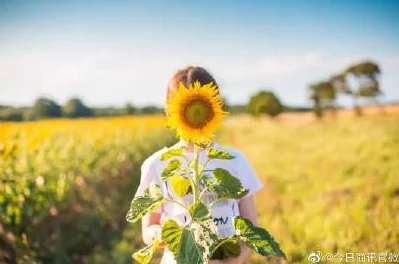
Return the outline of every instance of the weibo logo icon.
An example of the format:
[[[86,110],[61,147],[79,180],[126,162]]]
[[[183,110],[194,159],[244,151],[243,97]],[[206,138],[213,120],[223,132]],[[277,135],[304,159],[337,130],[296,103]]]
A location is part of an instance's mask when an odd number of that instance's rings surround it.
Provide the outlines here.
[[[308,261],[312,263],[317,263],[321,261],[321,253],[322,252],[319,251],[311,253],[308,257]]]

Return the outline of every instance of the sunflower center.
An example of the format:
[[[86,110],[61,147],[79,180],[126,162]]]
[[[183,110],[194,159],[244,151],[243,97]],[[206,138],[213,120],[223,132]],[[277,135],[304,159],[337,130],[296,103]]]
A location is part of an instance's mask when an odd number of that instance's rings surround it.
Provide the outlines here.
[[[213,108],[211,102],[208,101],[200,98],[196,98],[198,99],[191,100],[182,110],[183,110],[182,116],[184,117],[184,122],[189,126],[196,129],[200,129],[204,127],[214,116],[214,113]]]

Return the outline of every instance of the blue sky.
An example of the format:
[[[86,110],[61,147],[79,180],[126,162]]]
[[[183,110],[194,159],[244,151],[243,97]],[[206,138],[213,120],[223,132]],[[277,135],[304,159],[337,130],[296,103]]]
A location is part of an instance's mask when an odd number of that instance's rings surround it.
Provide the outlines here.
[[[90,105],[121,105],[128,101],[136,105],[153,104],[163,105],[165,96],[165,88],[170,77],[176,70],[189,64],[201,65],[213,73],[229,102],[236,103],[245,103],[253,93],[261,89],[270,89],[277,93],[284,103],[296,105],[309,105],[307,86],[311,83],[327,78],[332,74],[342,70],[351,63],[365,59],[373,59],[382,67],[381,86],[384,92],[383,101],[399,100],[399,1],[191,1],[75,1],[11,1],[0,0],[0,104],[30,105],[37,96],[47,96],[53,98],[62,104],[71,96],[78,96]],[[346,102],[344,97],[340,102]]]

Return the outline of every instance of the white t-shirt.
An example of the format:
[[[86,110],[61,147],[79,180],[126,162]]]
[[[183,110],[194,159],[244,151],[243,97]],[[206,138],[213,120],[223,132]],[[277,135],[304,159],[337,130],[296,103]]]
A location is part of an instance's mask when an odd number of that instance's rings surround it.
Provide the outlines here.
[[[204,173],[210,175],[215,168],[222,168],[228,170],[231,174],[239,179],[244,188],[249,190],[246,196],[251,195],[263,188],[263,185],[248,162],[242,154],[234,149],[221,146],[214,142],[212,148],[224,150],[236,157],[230,160],[212,160],[205,169]],[[167,182],[163,182],[160,178],[161,173],[169,161],[161,161],[160,156],[171,148],[177,148],[183,146],[185,143],[181,141],[171,147],[162,149],[156,152],[144,161],[141,169],[142,171],[140,183],[135,196],[142,196],[152,181],[156,183],[160,186],[164,196],[168,197],[177,198]],[[220,238],[225,238],[234,235],[234,228],[232,222],[232,217],[240,215],[238,204],[238,200],[232,199],[215,202],[211,209],[211,215],[218,230],[218,234]],[[173,219],[182,225],[189,220],[189,216],[182,207],[170,202],[166,202],[156,212],[161,214],[161,224],[169,219]],[[171,252],[166,251],[162,260],[161,264],[172,264],[176,263],[173,259]],[[203,197],[202,202],[207,205],[215,199],[215,194],[208,192]],[[183,197],[177,199],[187,205],[193,202],[193,198],[191,193]],[[199,163],[204,164],[207,160],[206,151],[201,149],[199,156]],[[182,157],[174,157],[181,161],[184,167],[188,162]],[[191,160],[194,154],[191,152],[186,152],[185,157]]]

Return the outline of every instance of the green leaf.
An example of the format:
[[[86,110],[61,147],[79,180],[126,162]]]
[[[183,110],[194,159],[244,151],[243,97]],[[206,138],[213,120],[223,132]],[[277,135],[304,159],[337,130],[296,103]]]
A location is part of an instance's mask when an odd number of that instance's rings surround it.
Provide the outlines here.
[[[179,197],[185,196],[189,191],[191,184],[190,180],[180,175],[174,175],[169,178],[169,181],[171,185],[171,187],[175,194]]]
[[[208,188],[213,191],[217,194],[218,198],[226,198],[239,199],[245,196],[248,192],[248,190],[244,189],[241,184],[240,180],[230,174],[230,172],[224,169],[220,168],[216,168],[212,174],[214,180],[213,184],[209,178],[203,178],[204,181]]]
[[[160,187],[156,185],[150,185],[150,187],[144,191],[144,196],[138,196],[134,198],[131,203],[130,208],[126,216],[126,220],[129,222],[135,222],[144,216],[144,215],[157,209],[162,205],[165,200],[165,198],[161,196]]]
[[[235,158],[235,156],[234,156],[229,153],[228,152],[213,148],[211,148],[207,150],[207,154],[208,158],[213,159],[217,159],[230,160]]]
[[[179,264],[199,264],[208,263],[214,249],[218,240],[216,233],[213,229],[213,223],[211,219],[203,222],[192,222],[188,228],[184,228],[182,233],[179,253],[179,257],[177,259]]]
[[[153,255],[155,250],[161,242],[161,240],[157,239],[151,244],[141,249],[132,255],[133,258],[137,261],[142,264],[148,264],[152,258]]]
[[[189,211],[190,214],[193,220],[200,220],[209,217],[209,210],[206,205],[200,202],[201,203],[194,204],[190,206]]]
[[[181,161],[180,161],[176,159],[172,159],[164,169],[161,174],[161,179],[165,181],[170,177],[177,173],[181,168]]]
[[[179,255],[180,245],[183,228],[179,226],[179,225],[176,221],[172,220],[167,220],[163,225],[161,235],[162,233],[162,239],[166,244],[166,245],[172,253],[173,252],[175,259],[177,259]]]
[[[233,224],[235,228],[236,237],[243,242],[249,247],[258,253],[266,257],[273,256],[286,258],[285,253],[281,250],[279,245],[269,233],[268,231],[262,228],[254,226],[251,221],[245,218],[237,216],[233,218]]]
[[[229,238],[220,240],[218,244],[223,243],[222,245],[217,248],[213,254],[211,259],[220,259],[218,260],[225,259],[231,257],[237,257],[241,254],[241,250],[240,246],[236,240],[237,239],[235,239]]]
[[[161,155],[160,160],[163,161],[167,160],[173,157],[179,156],[183,156],[184,152],[186,149],[187,148],[183,146],[183,147],[178,148],[170,149],[166,152]]]

